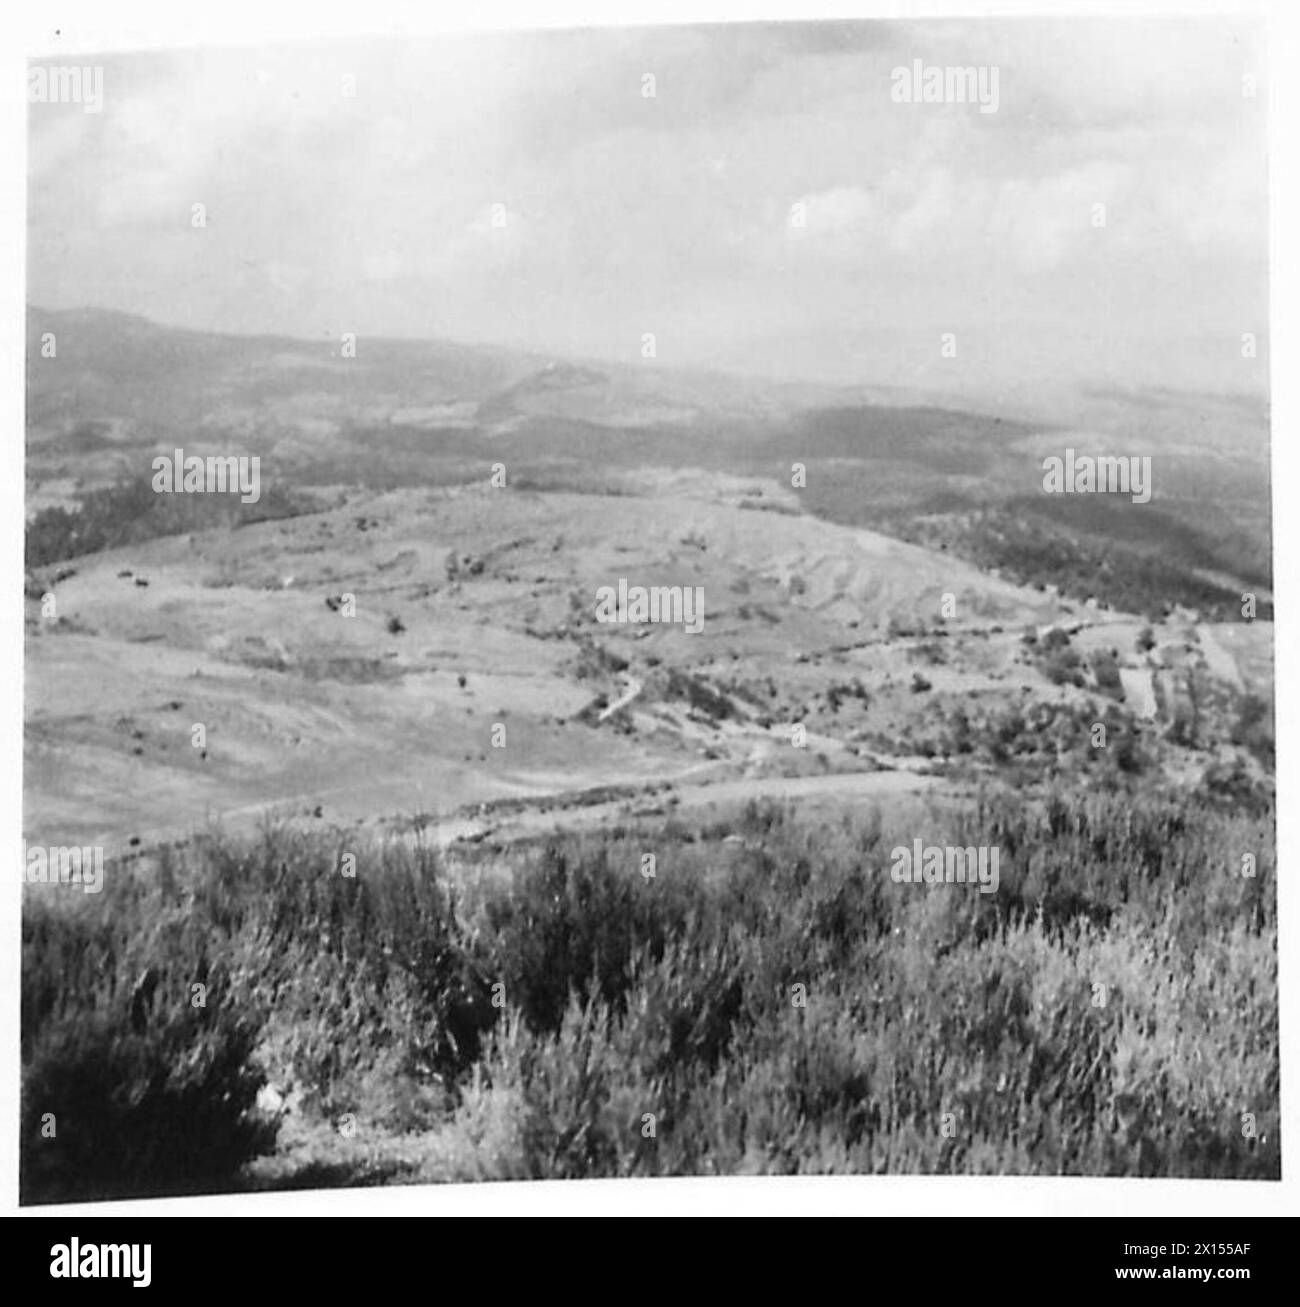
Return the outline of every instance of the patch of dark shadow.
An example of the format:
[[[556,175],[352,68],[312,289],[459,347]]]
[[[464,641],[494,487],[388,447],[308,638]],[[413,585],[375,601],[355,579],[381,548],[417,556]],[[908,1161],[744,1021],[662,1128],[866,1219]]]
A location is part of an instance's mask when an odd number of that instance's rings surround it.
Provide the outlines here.
[[[1025,921],[1036,920],[1046,932],[1063,933],[1076,926],[1080,919],[1086,920],[1094,929],[1106,931],[1116,908],[1091,895],[1058,885],[1032,892],[1026,885],[1009,887],[1005,896],[993,895],[999,915],[1009,920]]]
[[[261,670],[267,670],[279,672],[288,672],[294,669],[290,663],[282,657],[273,653],[257,651],[242,651],[233,655],[227,655],[223,660],[237,663],[241,665]]]
[[[739,502],[739,508],[746,510],[767,512],[790,516],[802,516],[803,512],[800,508],[791,506],[779,501],[757,501],[745,499]]]
[[[585,680],[619,674],[627,670],[630,664],[626,658],[587,635],[583,634],[578,639],[579,649],[569,668],[576,679]]]
[[[780,615],[761,604],[743,603],[737,607],[737,616],[743,620],[749,620],[754,616],[772,625],[779,625],[782,619]]]
[[[574,715],[573,720],[577,723],[583,725],[594,726],[599,724],[602,712],[608,707],[609,700],[607,695],[602,693],[587,703]]]
[[[925,407],[893,408],[864,406],[810,409],[801,415],[799,425],[800,437],[811,456],[869,460],[890,459],[920,463],[931,469],[950,474],[977,474],[988,466],[993,447],[1031,433],[1034,429],[1012,421],[999,421],[979,415]]]
[[[400,566],[408,569],[419,562],[419,555],[417,551],[412,549],[407,549],[399,552],[391,560],[375,563],[375,570],[382,572]]]
[[[637,492],[621,482],[584,466],[571,469],[551,469],[546,471],[517,473],[513,481],[516,492],[527,491],[538,493],[558,493],[607,497],[635,497]]]
[[[736,717],[736,708],[731,699],[696,675],[669,667],[663,679],[663,695],[668,698],[685,701],[691,709],[716,722]]]
[[[321,506],[314,498],[286,488],[266,469],[262,470],[261,495],[256,503],[244,503],[238,493],[157,493],[148,476],[87,492],[74,510],[54,506],[38,512],[26,527],[26,566],[35,568],[63,560],[159,538],[222,527],[233,528],[319,512]]]
[[[1042,517],[1057,525],[1115,544],[1176,556],[1185,565],[1213,566],[1219,560],[1214,541],[1205,537],[1196,527],[1151,504],[1141,504],[1143,511],[1135,514],[1130,496],[1119,494],[1042,495],[1009,497],[1002,506],[1006,513]]]
[[[661,792],[669,787],[665,782],[641,788],[633,785],[602,785],[571,792],[546,796],[506,797],[463,806],[459,811],[463,816],[506,816],[534,812],[552,812],[599,805],[617,801],[631,800],[646,794]]]
[[[292,669],[308,680],[333,680],[359,684],[368,684],[397,681],[405,674],[404,669],[387,660],[350,656],[337,656],[328,658],[306,658],[297,662]]]
[[[66,615],[60,617],[46,628],[52,634],[92,636],[98,634],[97,630],[75,616],[71,617]]]
[[[1043,590],[1050,584],[1063,596],[1080,602],[1091,598],[1115,608],[1155,618],[1168,615],[1176,604],[1199,611],[1206,619],[1235,620],[1240,616],[1241,592],[1207,579],[1197,571],[1216,557],[1213,547],[1143,506],[1130,516],[1120,504],[1095,502],[1103,497],[1040,496],[1013,499],[992,507],[950,517],[883,521],[880,527],[916,544],[946,549],[986,570],[996,569],[1006,579]],[[1268,588],[1272,578],[1266,566],[1256,571],[1243,564],[1235,572]],[[1164,553],[1161,534],[1167,526],[1185,552]],[[1269,621],[1272,605],[1261,599],[1256,616]]]
[[[243,1188],[252,1191],[273,1192],[307,1188],[318,1189],[386,1186],[414,1174],[416,1170],[415,1164],[392,1158],[379,1157],[361,1161],[331,1162],[315,1160],[296,1166],[292,1159],[258,1158],[245,1168]]]

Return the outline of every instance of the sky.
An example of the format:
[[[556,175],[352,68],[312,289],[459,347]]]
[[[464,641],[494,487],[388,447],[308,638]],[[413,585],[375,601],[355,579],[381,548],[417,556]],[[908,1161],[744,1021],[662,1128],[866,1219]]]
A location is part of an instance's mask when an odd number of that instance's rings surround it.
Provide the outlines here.
[[[1078,19],[668,27],[105,55],[102,112],[47,101],[29,104],[29,303],[54,308],[102,306],[185,327],[241,333],[432,337],[515,346],[550,354],[644,361],[644,336],[654,334],[655,362],[813,380],[980,390],[1043,378],[1195,388],[1258,388],[1265,373],[1268,296],[1267,74],[1262,29],[1238,19]],[[893,69],[923,66],[997,69],[997,112],[971,104],[898,102]],[[1261,358],[1242,358],[1242,333],[1256,333]]]

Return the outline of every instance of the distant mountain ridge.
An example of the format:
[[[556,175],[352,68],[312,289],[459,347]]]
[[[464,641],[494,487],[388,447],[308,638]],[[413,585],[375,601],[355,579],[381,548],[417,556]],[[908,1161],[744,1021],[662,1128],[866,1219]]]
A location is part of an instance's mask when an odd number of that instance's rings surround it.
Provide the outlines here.
[[[146,478],[153,454],[183,447],[190,452],[257,455],[270,481],[293,492],[314,486],[365,485],[377,489],[476,482],[500,461],[517,484],[559,489],[633,484],[639,467],[696,468],[792,486],[805,468],[799,503],[815,515],[950,551],[1027,584],[1050,584],[1140,609],[1172,590],[1168,601],[1227,609],[1234,587],[1266,590],[1272,584],[1268,409],[1249,397],[1092,387],[1058,413],[1001,415],[871,388],[778,383],[666,366],[654,359],[614,365],[448,342],[361,337],[356,342],[215,334],[171,327],[110,310],[28,310],[27,467],[29,518],[46,507],[73,507],[89,493]],[[1067,450],[1151,457],[1155,492],[1149,505],[1127,505],[1096,497],[1063,502],[1042,493],[1042,460]],[[56,551],[62,527],[44,537]]]

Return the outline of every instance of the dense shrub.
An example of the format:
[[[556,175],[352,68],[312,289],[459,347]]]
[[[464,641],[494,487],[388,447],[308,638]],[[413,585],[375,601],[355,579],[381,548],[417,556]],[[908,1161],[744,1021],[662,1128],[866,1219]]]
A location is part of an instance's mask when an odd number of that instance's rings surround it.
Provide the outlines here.
[[[1081,687],[1085,684],[1082,668],[1082,660],[1075,648],[1063,647],[1052,651],[1043,658],[1041,665],[1044,675],[1055,685],[1069,684]]]
[[[1230,738],[1232,743],[1246,747],[1264,767],[1272,771],[1275,765],[1275,739],[1272,706],[1257,694],[1247,694],[1242,696],[1237,708],[1237,717],[1231,729]]]
[[[237,942],[205,922],[189,922],[166,909],[159,897],[133,885],[111,900],[106,893],[68,905],[32,897],[25,906],[23,928],[21,1187],[24,1201],[131,1196],[227,1188],[243,1163],[274,1144],[274,1126],[251,1110],[263,1079],[252,1058],[262,1030],[262,1013],[243,983],[244,967]]]
[[[1090,664],[1098,689],[1104,693],[1119,699],[1123,699],[1123,687],[1119,664],[1115,651],[1095,650],[1090,659]]]
[[[413,837],[356,848],[356,877],[341,875],[341,844],[274,830],[251,844],[202,839],[147,876],[112,867],[97,909],[30,904],[24,920],[24,1198],[164,1189],[201,1176],[206,1187],[522,1177],[849,1171],[1275,1177],[1279,1174],[1275,882],[1271,810],[1216,809],[1178,794],[1077,788],[1034,795],[994,789],[964,808],[898,809],[816,822],[767,803],[693,830],[677,823],[568,836],[444,865]],[[893,845],[927,842],[999,848],[1000,889],[896,884],[888,876]],[[274,1159],[239,1165],[267,1143],[247,1109],[263,1074],[297,1101]],[[132,1021],[132,980],[146,966],[162,977],[146,1024]],[[177,998],[201,968],[212,987],[206,1011],[192,1012]],[[59,1113],[58,1153],[38,1137],[41,1111]],[[356,1116],[355,1138],[334,1129],[340,1112]],[[1253,875],[1240,875],[1242,849],[1254,854]]]
[[[240,526],[318,511],[319,505],[308,496],[284,488],[274,480],[262,485],[259,499],[254,503],[244,503],[238,494],[172,494],[155,492],[148,477],[86,492],[75,509],[52,507],[39,511],[26,527],[26,566],[30,569],[92,553],[157,538],[223,526]]]
[[[250,1061],[259,1033],[259,1024],[210,994],[208,1009],[195,1011],[183,997],[146,1029],[132,1030],[121,1004],[58,1023],[36,1041],[24,1074],[22,1113],[22,1189],[25,1202],[209,1191],[228,1186],[242,1164],[274,1144],[274,1126],[252,1112],[262,1077]]]

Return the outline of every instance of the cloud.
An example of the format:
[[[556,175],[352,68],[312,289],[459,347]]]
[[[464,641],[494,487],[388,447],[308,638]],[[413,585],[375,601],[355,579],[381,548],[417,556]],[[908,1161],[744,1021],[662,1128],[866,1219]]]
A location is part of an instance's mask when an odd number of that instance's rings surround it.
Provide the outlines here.
[[[792,206],[791,221],[792,233],[797,236],[805,232],[815,236],[865,235],[873,231],[879,218],[879,207],[872,193],[862,187],[842,186],[800,197]]]
[[[99,302],[201,327],[313,334],[322,320],[389,334],[439,334],[528,345],[596,353],[664,322],[689,339],[699,364],[802,328],[829,340],[865,321],[920,323],[993,301],[1004,321],[1055,321],[1097,335],[1121,311],[1159,331],[1182,315],[1190,328],[1217,328],[1226,301],[1260,299],[1267,217],[1262,84],[1256,102],[1241,96],[1242,73],[1260,70],[1260,37],[1249,23],[1059,20],[625,29],[410,42],[367,41],[106,58],[104,113],[31,114],[31,297],[52,304]],[[889,70],[915,57],[929,64],[999,65],[1001,101],[996,115],[963,105],[893,104]],[[190,230],[191,204],[207,205],[208,229]],[[1105,229],[1091,222],[1096,203],[1106,204]],[[655,97],[642,95],[645,72],[655,74]],[[754,367],[774,357],[753,346]]]

